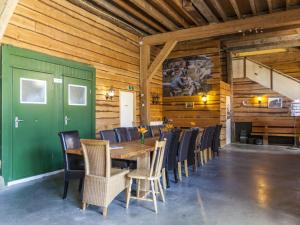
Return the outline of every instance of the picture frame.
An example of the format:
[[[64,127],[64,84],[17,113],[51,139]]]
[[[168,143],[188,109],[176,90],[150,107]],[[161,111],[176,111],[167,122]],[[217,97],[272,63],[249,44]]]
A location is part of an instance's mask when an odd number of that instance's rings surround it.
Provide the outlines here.
[[[185,102],[185,108],[188,109],[193,109],[194,107],[194,102]]]
[[[283,101],[282,97],[269,97],[268,100],[268,108],[273,109],[278,109],[283,107]]]

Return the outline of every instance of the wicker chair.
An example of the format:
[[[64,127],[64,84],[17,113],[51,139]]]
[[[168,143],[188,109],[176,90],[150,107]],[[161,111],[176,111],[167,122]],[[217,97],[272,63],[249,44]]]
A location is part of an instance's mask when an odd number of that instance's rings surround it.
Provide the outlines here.
[[[83,194],[83,210],[85,210],[87,204],[95,205],[99,206],[103,208],[103,215],[106,216],[108,211],[108,206],[117,195],[127,188],[128,184],[126,176],[130,170],[127,170],[111,168],[111,160],[110,155],[109,142],[104,140],[81,140],[85,163],[85,182]]]
[[[129,206],[130,198],[149,201],[153,201],[154,205],[155,211],[157,214],[156,192],[155,188],[155,184],[157,184],[159,188],[159,192],[163,202],[165,202],[165,199],[163,190],[162,186],[160,182],[162,166],[164,158],[164,154],[166,142],[166,140],[162,140],[164,141],[156,141],[155,148],[152,159],[151,166],[149,170],[145,169],[138,169],[133,171],[128,174],[130,181],[127,193],[127,199],[126,208],[130,207]],[[146,182],[150,182],[151,189],[150,191],[152,194],[152,199],[146,198],[146,196],[144,197],[140,197],[140,183],[142,179]],[[131,195],[131,186],[134,178],[135,179],[137,180],[137,193],[136,197],[132,196]]]

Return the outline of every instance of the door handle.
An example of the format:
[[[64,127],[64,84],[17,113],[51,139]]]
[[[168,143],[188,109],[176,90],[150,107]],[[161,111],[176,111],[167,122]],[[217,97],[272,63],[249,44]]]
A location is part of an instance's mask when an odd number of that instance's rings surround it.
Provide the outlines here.
[[[68,125],[68,121],[72,120],[69,118],[67,117],[69,116],[65,116],[64,121],[65,121],[65,125]]]
[[[25,121],[23,120],[18,118],[18,116],[16,116],[15,119],[15,128],[18,128],[19,127],[19,123]]]

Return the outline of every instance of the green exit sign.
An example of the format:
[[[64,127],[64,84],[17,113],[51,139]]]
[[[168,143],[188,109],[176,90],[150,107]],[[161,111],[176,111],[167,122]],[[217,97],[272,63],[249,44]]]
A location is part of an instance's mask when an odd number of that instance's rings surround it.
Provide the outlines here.
[[[130,85],[128,86],[128,90],[133,91],[134,90],[134,86]]]

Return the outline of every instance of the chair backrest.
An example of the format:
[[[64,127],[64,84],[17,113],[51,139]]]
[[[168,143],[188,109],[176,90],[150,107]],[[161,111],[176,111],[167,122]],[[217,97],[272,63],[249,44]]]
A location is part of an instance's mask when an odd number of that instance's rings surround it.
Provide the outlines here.
[[[166,167],[168,164],[168,158],[169,152],[171,148],[171,145],[173,141],[174,134],[170,131],[168,132],[162,132],[161,137],[160,139],[162,140],[166,140],[166,144],[165,148],[164,157],[162,168],[166,168]]]
[[[222,126],[223,125],[217,125],[215,129],[215,132],[214,133],[212,147],[213,151],[218,151],[220,146],[220,137]]]
[[[162,140],[164,141],[156,141],[155,146],[155,148],[153,152],[151,164],[149,175],[151,177],[156,177],[160,176],[162,168],[162,166],[164,158],[164,154],[165,150],[166,140]]]
[[[179,140],[181,132],[181,130],[177,128],[173,128],[171,132],[173,133],[170,145],[170,149],[169,150],[167,159],[168,163],[168,170],[175,169],[177,165],[177,158],[178,152]]]
[[[212,144],[214,135],[216,128],[215,126],[211,126],[210,128],[209,126],[209,131],[207,141],[208,141],[207,145],[210,149],[212,146]]]
[[[60,132],[58,133],[60,140],[62,148],[64,163],[65,170],[69,170],[76,167],[76,165],[73,166],[72,163],[75,160],[71,160],[73,156],[66,153],[66,150],[71,149],[77,149],[81,147],[80,142],[80,136],[78,131],[76,130],[72,130],[74,131],[68,131]],[[78,157],[79,156],[75,156],[77,159]]]
[[[107,140],[111,143],[116,143],[118,142],[116,134],[114,130],[103,130],[99,132],[100,134],[100,139],[103,140]]]
[[[126,129],[128,130],[127,131],[129,136],[129,140],[131,141],[138,140],[140,137],[140,135],[138,131],[137,127],[130,127]]]
[[[147,131],[144,135],[145,138],[152,138],[153,136],[151,126],[140,126],[146,128],[148,132]]]
[[[106,140],[81,140],[81,144],[82,146],[85,164],[85,171],[86,175],[89,175],[105,177],[110,177],[111,173],[111,162],[110,153],[109,142]]]
[[[196,140],[199,133],[199,128],[198,128],[194,127],[196,128],[191,128],[192,133],[191,136],[191,137],[189,145],[188,156],[188,161],[189,165],[193,165],[194,163],[195,156],[194,152],[196,148]]]
[[[187,160],[189,147],[190,142],[192,134],[192,130],[185,130],[181,139],[178,151],[178,157],[179,161]]]
[[[123,127],[119,127],[121,128],[116,128],[114,129],[116,133],[117,136],[118,142],[125,142],[130,141],[128,133],[127,128]]]

